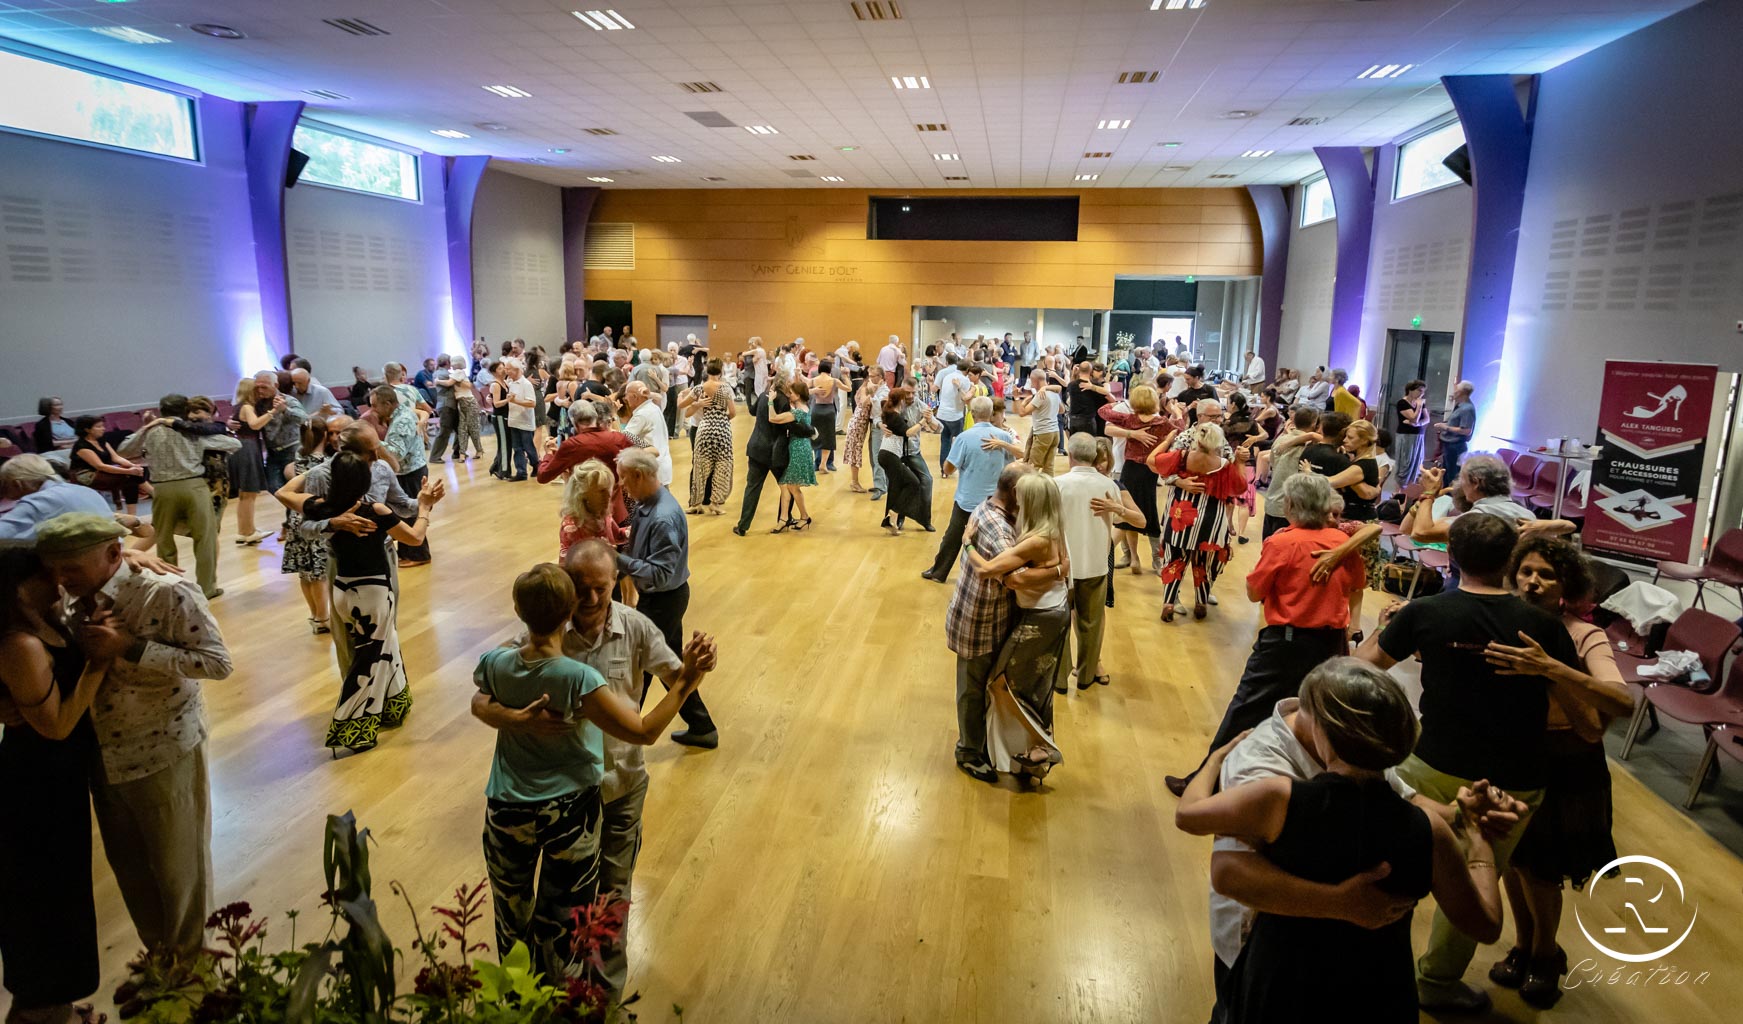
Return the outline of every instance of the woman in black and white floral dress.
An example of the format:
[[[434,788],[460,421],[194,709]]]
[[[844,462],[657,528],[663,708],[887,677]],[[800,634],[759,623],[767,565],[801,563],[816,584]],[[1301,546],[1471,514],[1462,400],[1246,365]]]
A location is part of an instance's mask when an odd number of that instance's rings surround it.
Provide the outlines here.
[[[679,397],[678,412],[685,417],[699,411],[699,421],[692,449],[689,514],[701,514],[705,508],[710,514],[721,515],[733,482],[733,439],[731,420],[737,411],[731,393],[724,381],[722,360],[710,359],[706,367],[706,380],[701,385],[686,390]]]
[[[278,498],[288,506],[309,518],[328,519],[350,512],[374,522],[375,530],[365,536],[341,531],[329,535],[329,555],[333,562],[333,604],[353,654],[324,744],[330,748],[363,751],[375,747],[380,730],[398,727],[409,713],[412,701],[397,634],[397,599],[387,540],[415,546],[425,539],[430,511],[443,495],[444,485],[438,478],[427,478],[418,496],[418,515],[409,525],[384,505],[365,498],[371,483],[371,463],[355,453],[342,451],[331,459],[328,494],[319,499],[300,492],[300,476]]]

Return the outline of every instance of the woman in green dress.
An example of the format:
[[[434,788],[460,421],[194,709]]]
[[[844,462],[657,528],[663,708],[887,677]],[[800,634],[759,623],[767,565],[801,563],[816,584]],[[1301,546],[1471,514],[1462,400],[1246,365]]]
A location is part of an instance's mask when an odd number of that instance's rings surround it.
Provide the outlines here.
[[[812,521],[808,515],[801,488],[817,485],[812,439],[815,432],[811,425],[810,392],[807,381],[796,377],[785,384],[792,403],[791,413],[792,423],[789,429],[789,461],[780,481],[780,525],[772,532],[779,533],[791,529],[798,531],[808,528]]]

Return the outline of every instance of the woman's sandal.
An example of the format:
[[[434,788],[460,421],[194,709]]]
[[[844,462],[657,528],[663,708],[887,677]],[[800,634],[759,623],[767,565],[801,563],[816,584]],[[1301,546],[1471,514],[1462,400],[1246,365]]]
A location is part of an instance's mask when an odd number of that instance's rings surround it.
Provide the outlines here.
[[[812,523],[812,519],[807,516],[795,521],[794,531],[802,531],[808,528]]]
[[[850,485],[849,490],[853,493],[867,493],[868,489],[857,485]]]
[[[781,525],[771,531],[771,533],[776,534],[782,533],[795,526],[796,520],[790,519],[782,521]]]

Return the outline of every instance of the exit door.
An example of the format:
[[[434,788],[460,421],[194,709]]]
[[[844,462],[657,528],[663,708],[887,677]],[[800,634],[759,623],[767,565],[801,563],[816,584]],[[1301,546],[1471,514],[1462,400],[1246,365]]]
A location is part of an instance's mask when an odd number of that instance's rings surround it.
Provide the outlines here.
[[[1399,428],[1396,403],[1404,394],[1406,383],[1419,379],[1425,382],[1425,395],[1431,410],[1431,424],[1440,422],[1444,415],[1444,401],[1451,384],[1454,337],[1453,332],[1435,332],[1392,328],[1388,333],[1385,385],[1381,394],[1370,399],[1370,407],[1383,407],[1383,414],[1376,420],[1395,432]],[[1437,435],[1431,430],[1428,437],[1432,440]]]

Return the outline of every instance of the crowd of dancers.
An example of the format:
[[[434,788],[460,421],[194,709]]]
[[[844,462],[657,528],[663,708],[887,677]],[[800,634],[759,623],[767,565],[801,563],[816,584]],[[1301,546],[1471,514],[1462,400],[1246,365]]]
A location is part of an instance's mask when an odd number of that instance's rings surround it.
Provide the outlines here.
[[[551,353],[518,341],[354,375],[342,400],[298,357],[239,382],[227,420],[209,399],[171,394],[120,444],[45,399],[39,450],[0,466],[3,590],[4,770],[53,773],[54,786],[6,795],[8,820],[42,821],[51,841],[0,840],[0,952],[20,1020],[65,1020],[97,984],[88,807],[146,948],[167,954],[196,948],[211,899],[210,814],[200,682],[232,670],[216,619],[218,532],[228,502],[236,505],[236,544],[262,544],[260,494],[282,504],[282,572],[296,577],[312,634],[332,638],[339,686],[325,741],[337,756],[368,752],[412,712],[412,690],[397,636],[400,575],[431,563],[430,524],[447,492],[430,465],[488,457],[496,480],[561,485],[551,562],[528,567],[511,586],[519,637],[479,657],[472,713],[498,732],[485,812],[484,855],[495,899],[499,951],[524,940],[547,973],[584,971],[560,940],[570,909],[607,890],[629,896],[648,781],[639,751],[682,717],[676,742],[712,750],[721,736],[699,688],[718,658],[713,639],[685,628],[690,556],[687,516],[723,515],[742,474],[737,536],[749,534],[770,476],[779,490],[771,533],[802,533],[815,527],[806,492],[846,463],[848,491],[882,503],[879,529],[939,534],[924,580],[951,585],[943,623],[956,668],[957,766],[976,780],[1037,786],[1066,759],[1053,714],[1054,697],[1115,680],[1104,637],[1120,571],[1160,578],[1159,631],[1209,617],[1237,546],[1263,542],[1244,594],[1261,609],[1251,654],[1202,764],[1168,782],[1183,830],[1214,835],[1211,911],[1219,1021],[1288,1020],[1297,1006],[1360,1003],[1366,1020],[1413,1020],[1417,1009],[1480,1010],[1488,997],[1460,980],[1478,945],[1500,935],[1502,888],[1513,905],[1517,942],[1489,977],[1549,1006],[1568,967],[1555,941],[1561,887],[1613,858],[1602,726],[1632,706],[1600,633],[1580,619],[1590,582],[1568,528],[1495,500],[1485,457],[1463,458],[1470,389],[1461,384],[1442,427],[1441,467],[1423,468],[1430,418],[1419,381],[1397,400],[1397,432],[1378,429],[1344,371],[1268,374],[1254,354],[1218,383],[1182,349],[1159,345],[1098,358],[1086,346],[950,336],[917,352],[895,335],[875,352],[750,341],[717,354],[697,338],[650,349],[608,329]],[[1380,610],[1378,630],[1362,634],[1364,595],[1380,583],[1380,502],[1421,474],[1425,493],[1409,529],[1443,539],[1459,573],[1453,590]],[[1411,968],[1408,910],[1431,893],[1438,907],[1428,948]],[[1413,657],[1423,664],[1420,715],[1384,668]],[[955,486],[948,523],[934,523],[934,470]],[[628,967],[621,946],[606,956],[601,982],[621,989]],[[689,480],[674,480],[673,441],[688,442]],[[192,579],[178,569],[178,536],[192,541]],[[739,469],[733,420],[752,419]],[[642,711],[656,675],[666,696]]]

